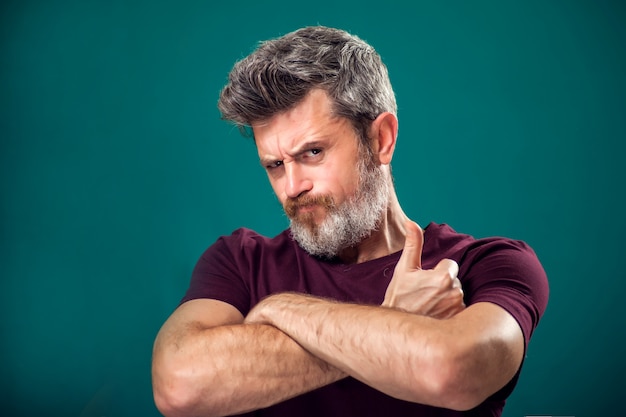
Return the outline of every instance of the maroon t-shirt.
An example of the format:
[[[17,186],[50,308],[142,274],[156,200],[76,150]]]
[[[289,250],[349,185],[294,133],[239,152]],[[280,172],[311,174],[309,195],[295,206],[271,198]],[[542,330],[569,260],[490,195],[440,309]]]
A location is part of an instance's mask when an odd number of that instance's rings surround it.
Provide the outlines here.
[[[209,298],[224,301],[236,307],[244,316],[266,295],[283,292],[299,292],[347,302],[375,305],[381,304],[401,252],[359,264],[344,264],[311,256],[296,243],[287,230],[273,238],[265,237],[242,227],[229,236],[220,237],[200,258],[193,272],[190,286],[181,302],[199,298]],[[463,287],[466,305],[482,302],[491,302],[507,310],[518,322],[523,332],[526,346],[546,307],[548,299],[547,277],[533,250],[524,242],[498,237],[476,239],[469,235],[457,233],[447,225],[432,223],[425,228],[422,267],[426,269],[433,268],[443,258],[453,259],[460,266],[458,275]],[[352,378],[345,379],[322,388],[249,415],[262,416],[395,416],[500,416],[506,398],[513,390],[519,375],[519,371],[510,383],[474,410],[467,412],[458,412],[396,400]]]

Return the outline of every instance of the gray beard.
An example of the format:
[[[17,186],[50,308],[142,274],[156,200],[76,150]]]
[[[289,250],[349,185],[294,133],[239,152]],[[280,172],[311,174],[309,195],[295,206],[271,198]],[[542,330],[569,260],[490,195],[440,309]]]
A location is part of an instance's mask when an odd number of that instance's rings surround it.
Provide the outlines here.
[[[305,250],[312,255],[327,258],[336,257],[343,250],[357,245],[372,234],[379,226],[389,201],[390,187],[389,181],[381,167],[367,163],[365,158],[361,158],[358,166],[359,174],[359,184],[355,195],[340,205],[329,209],[326,217],[321,224],[312,229],[305,224],[291,219],[290,224],[291,233],[295,241]]]

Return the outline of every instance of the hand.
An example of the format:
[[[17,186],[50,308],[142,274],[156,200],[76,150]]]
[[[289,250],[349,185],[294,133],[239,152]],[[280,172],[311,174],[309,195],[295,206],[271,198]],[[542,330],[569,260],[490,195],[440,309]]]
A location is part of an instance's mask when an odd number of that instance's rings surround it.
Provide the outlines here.
[[[403,252],[396,267],[391,281],[387,289],[382,306],[399,309],[412,313],[424,315],[440,319],[452,317],[464,309],[463,293],[460,281],[457,277],[459,267],[455,261],[448,259],[441,260],[434,269],[426,270],[422,269],[421,261],[423,245],[423,232],[417,224],[411,221],[407,221],[406,226],[407,232]]]
[[[277,314],[284,314],[290,306],[295,306],[302,305],[307,302],[311,303],[316,301],[316,298],[302,294],[289,292],[278,293],[268,296],[263,299],[250,310],[244,320],[244,324],[261,324],[274,325],[276,324],[274,320]]]
[[[244,320],[244,324],[271,324],[270,321],[271,317],[267,313],[267,307],[272,302],[271,298],[274,296],[270,296],[262,300],[250,310],[248,314]]]

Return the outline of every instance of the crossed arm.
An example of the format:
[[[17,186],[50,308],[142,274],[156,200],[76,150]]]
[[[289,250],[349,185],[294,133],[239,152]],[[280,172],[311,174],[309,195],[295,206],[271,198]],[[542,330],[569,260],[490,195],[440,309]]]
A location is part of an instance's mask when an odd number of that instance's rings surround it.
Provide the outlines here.
[[[153,358],[153,387],[156,405],[165,416],[215,416],[235,414],[265,407],[331,383],[349,375],[385,393],[404,400],[453,409],[471,409],[508,382],[519,368],[523,353],[523,337],[518,324],[507,312],[494,304],[480,303],[464,308],[454,263],[442,261],[434,270],[424,271],[412,252],[411,241],[407,236],[407,244],[388,289],[382,307],[340,303],[299,294],[286,293],[270,296],[257,305],[245,318],[233,306],[214,300],[196,300],[185,303],[166,321],[155,342]]]

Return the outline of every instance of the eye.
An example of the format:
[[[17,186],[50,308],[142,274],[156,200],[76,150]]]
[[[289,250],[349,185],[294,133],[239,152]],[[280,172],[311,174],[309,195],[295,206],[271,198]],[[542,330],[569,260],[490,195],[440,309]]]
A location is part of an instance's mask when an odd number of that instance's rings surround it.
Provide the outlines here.
[[[283,165],[283,161],[274,161],[269,163],[264,167],[269,170],[277,168]]]
[[[322,153],[322,149],[318,148],[313,148],[304,152],[302,156],[305,158],[312,158],[317,156]]]

